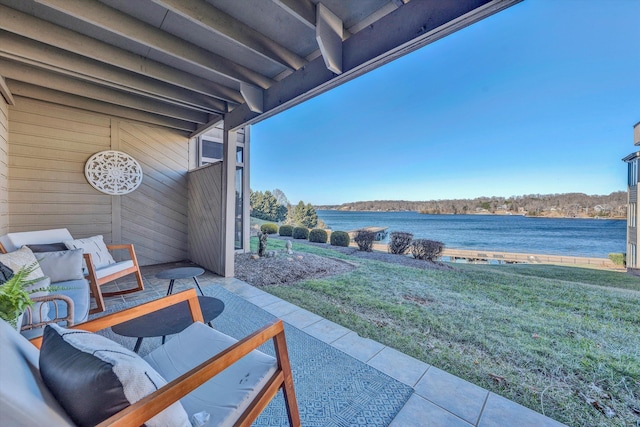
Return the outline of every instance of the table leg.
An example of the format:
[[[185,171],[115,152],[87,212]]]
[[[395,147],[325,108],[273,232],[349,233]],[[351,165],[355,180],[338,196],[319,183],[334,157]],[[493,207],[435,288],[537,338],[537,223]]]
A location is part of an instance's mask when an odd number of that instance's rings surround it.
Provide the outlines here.
[[[194,275],[193,279],[197,287],[201,294],[202,295],[204,296],[204,294],[202,290],[196,277]]]
[[[143,337],[138,337],[136,343],[134,347],[134,352],[137,353],[138,353],[143,339]]]
[[[170,282],[167,292],[167,296],[172,294],[174,284],[175,280],[176,279],[171,279]]]

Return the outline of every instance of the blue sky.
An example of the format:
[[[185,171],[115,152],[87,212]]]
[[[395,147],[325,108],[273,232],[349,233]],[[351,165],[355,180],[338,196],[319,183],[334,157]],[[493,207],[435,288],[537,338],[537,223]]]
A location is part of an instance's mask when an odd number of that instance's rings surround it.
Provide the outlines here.
[[[282,189],[292,203],[335,204],[364,200],[426,200],[575,192],[603,194],[626,189],[626,166],[620,159],[638,148],[633,146],[633,125],[640,121],[640,0],[526,0],[503,11],[324,94],[251,127],[251,186],[253,190]]]

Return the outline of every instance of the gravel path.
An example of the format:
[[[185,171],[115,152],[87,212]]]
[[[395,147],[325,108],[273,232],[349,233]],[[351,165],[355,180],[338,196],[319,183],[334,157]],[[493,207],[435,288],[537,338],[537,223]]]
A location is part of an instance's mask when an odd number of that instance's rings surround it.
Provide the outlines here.
[[[238,254],[235,258],[235,277],[255,286],[264,286],[278,284],[287,284],[310,278],[319,278],[343,273],[353,270],[358,263],[296,251],[296,247],[300,245],[313,245],[343,253],[352,257],[398,264],[414,268],[445,270],[451,270],[451,266],[441,263],[418,260],[408,256],[403,256],[380,252],[364,252],[352,247],[339,247],[326,244],[313,243],[302,240],[293,240],[293,256],[279,251],[275,257],[267,257],[252,259],[252,254]],[[285,240],[290,239],[277,236],[270,236],[269,239],[278,239]]]

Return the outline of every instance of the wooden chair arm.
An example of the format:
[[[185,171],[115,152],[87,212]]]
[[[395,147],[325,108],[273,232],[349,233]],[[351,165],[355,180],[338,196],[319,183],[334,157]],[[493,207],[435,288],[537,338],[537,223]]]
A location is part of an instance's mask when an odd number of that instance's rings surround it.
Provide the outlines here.
[[[72,326],[74,321],[74,303],[72,299],[66,295],[54,294],[43,296],[31,298],[34,303],[37,302],[46,303],[53,302],[55,309],[55,318],[37,323],[33,323],[33,312],[32,307],[28,307],[24,315],[27,316],[27,324],[22,327],[21,330],[28,330],[44,326],[51,323],[57,323],[63,321],[67,321],[67,327]],[[66,317],[59,317],[59,309],[57,301],[62,301],[66,303],[67,307],[67,313]],[[40,313],[40,318],[42,318],[42,313]]]
[[[78,324],[73,326],[72,329],[80,329],[95,332],[112,326],[141,316],[151,312],[159,310],[180,302],[184,301],[188,302],[193,321],[197,321],[204,322],[204,320],[195,289],[190,289],[177,293],[127,309]],[[41,346],[42,336],[31,340],[31,341],[38,349]]]
[[[108,244],[110,245],[106,245],[107,249],[110,250],[130,249],[133,248],[133,244]]]
[[[98,427],[143,425],[146,421],[191,392],[270,339],[274,339],[278,336],[284,337],[284,328],[281,320],[277,320],[241,340],[214,356],[137,402],[133,404],[99,424]],[[283,372],[279,368],[273,376],[270,382],[275,383],[283,383]]]
[[[112,245],[107,245],[107,249],[110,250],[128,250],[130,259],[131,259],[136,267],[138,267],[138,263],[137,258],[133,244],[110,244]]]

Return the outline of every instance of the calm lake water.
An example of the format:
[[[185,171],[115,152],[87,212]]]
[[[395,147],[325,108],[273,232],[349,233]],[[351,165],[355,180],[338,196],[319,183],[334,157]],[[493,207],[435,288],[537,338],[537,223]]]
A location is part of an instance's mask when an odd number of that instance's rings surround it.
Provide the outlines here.
[[[472,215],[426,215],[415,212],[350,212],[327,210],[317,210],[318,216],[333,230],[348,231],[368,226],[389,227],[388,231],[403,231],[412,233],[415,238],[425,238],[442,241],[448,248],[467,249],[476,249],[500,251],[596,257],[606,258],[610,252],[626,252],[626,220],[543,218],[512,216]]]

